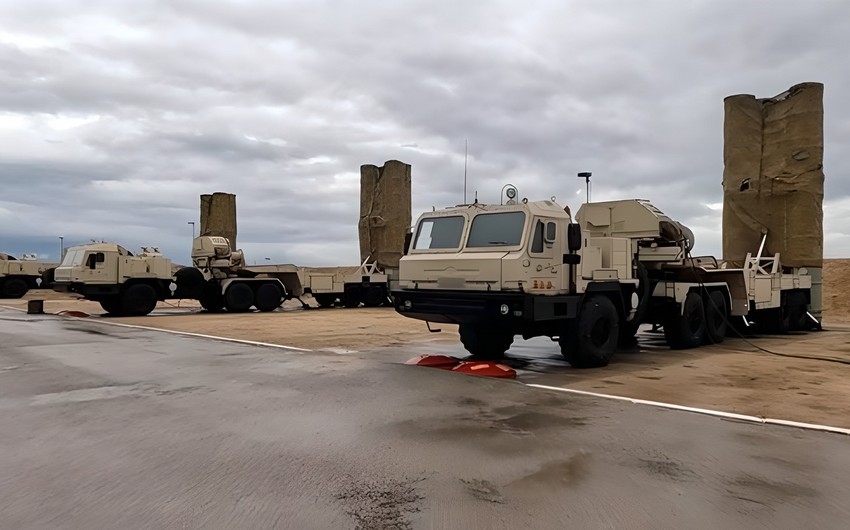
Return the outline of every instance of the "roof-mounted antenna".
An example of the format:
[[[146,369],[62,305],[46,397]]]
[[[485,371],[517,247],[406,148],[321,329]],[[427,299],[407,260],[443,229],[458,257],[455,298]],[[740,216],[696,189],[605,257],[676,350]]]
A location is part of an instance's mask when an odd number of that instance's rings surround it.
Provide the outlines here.
[[[468,149],[468,137],[465,141],[465,146],[464,169],[464,187],[463,204],[467,204],[467,171]]]

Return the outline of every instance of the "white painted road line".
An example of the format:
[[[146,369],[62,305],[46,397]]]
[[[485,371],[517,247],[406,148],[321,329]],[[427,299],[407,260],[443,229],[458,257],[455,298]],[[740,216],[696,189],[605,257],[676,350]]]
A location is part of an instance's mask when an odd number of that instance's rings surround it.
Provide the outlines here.
[[[108,325],[168,333],[192,337],[209,339],[221,341],[257,346],[262,346],[300,352],[311,352],[314,350],[291,346],[248,340],[223,337],[211,335],[173,330],[153,327],[113,322],[98,318],[93,319],[85,319],[85,321]],[[67,318],[79,318],[59,314],[45,313],[45,315]],[[10,309],[23,312],[27,310],[10,306],[0,306],[5,309]]]
[[[115,326],[167,333],[198,338],[202,338],[248,345],[268,347],[300,352],[311,352],[314,350],[291,346],[241,339],[230,338],[204,334],[172,330],[160,328],[130,324],[114,322],[100,319],[86,320],[86,321]]]
[[[592,392],[530,383],[525,386],[543,389],[588,396],[630,402],[634,404],[645,405],[668,409],[677,410],[755,423],[777,425],[850,435],[850,429],[838,427],[792,421],[767,418],[685,406],[667,403]]]

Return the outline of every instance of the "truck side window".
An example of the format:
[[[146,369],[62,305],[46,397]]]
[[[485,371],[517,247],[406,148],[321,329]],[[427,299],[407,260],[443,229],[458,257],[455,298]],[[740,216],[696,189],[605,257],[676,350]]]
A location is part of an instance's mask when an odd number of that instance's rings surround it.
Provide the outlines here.
[[[101,263],[105,262],[105,254],[102,252],[98,252],[96,255],[96,261],[97,263]]]
[[[535,253],[542,253],[544,248],[544,241],[543,237],[544,227],[543,222],[538,220],[535,225],[535,228],[532,241],[530,252]]]

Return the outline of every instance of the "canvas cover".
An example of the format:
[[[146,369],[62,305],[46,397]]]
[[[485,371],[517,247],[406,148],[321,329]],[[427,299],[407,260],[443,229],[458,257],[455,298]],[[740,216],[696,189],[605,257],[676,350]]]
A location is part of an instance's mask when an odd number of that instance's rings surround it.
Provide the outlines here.
[[[723,195],[723,257],[740,266],[748,252],[757,253],[764,232],[768,233],[764,255],[779,253],[782,264],[787,267],[822,267],[823,251],[823,85],[819,83],[802,83],[773,98],[758,99],[751,95],[736,95],[725,98]]]
[[[368,258],[372,263],[376,261],[381,268],[397,268],[405,250],[405,238],[412,221],[411,190],[411,165],[395,160],[385,162],[384,166],[361,165],[360,216],[358,225],[360,246],[361,262]]]
[[[234,194],[219,192],[211,194],[205,194],[200,196],[200,236],[218,236],[228,238],[232,251],[237,249],[236,237],[237,233],[236,198]]]

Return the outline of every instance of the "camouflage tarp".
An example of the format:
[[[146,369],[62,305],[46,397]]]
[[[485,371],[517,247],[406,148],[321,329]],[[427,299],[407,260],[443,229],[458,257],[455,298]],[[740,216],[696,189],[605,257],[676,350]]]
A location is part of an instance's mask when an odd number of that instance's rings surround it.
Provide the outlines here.
[[[361,177],[359,234],[361,261],[368,258],[383,268],[397,268],[404,253],[405,236],[411,224],[412,209],[411,204],[411,166],[402,162],[392,160],[385,162],[383,167],[368,165],[361,166]]]

